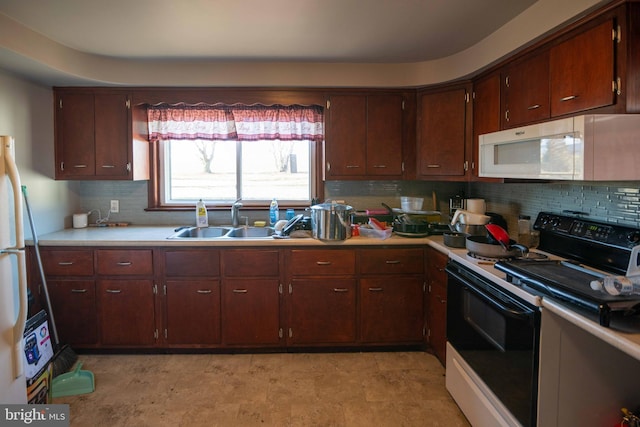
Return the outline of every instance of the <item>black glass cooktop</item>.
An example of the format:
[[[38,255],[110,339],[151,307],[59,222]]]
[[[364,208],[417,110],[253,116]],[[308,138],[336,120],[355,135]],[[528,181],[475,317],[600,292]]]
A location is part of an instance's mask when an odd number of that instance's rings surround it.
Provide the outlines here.
[[[567,261],[547,260],[522,260],[518,259],[496,262],[495,268],[507,274],[507,281],[519,285],[526,286],[537,291],[542,294],[576,305],[598,314],[601,326],[609,326],[610,315],[611,311],[621,311],[628,312],[633,311],[636,306],[640,306],[640,296],[614,296],[598,290],[592,290],[590,283],[602,276],[595,272],[591,272],[583,267]]]

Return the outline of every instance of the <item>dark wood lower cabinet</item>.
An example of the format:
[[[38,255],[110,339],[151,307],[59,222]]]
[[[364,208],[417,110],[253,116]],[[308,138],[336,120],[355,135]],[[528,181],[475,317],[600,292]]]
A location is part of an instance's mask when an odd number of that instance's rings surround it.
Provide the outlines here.
[[[86,349],[193,349],[317,347],[337,347],[407,345],[423,345],[424,297],[423,248],[280,248],[128,248],[43,249],[51,297],[62,342]]]
[[[328,278],[305,278],[292,280],[290,291],[290,310],[288,343],[294,345],[336,344],[355,343],[356,337],[356,279]]]
[[[361,341],[369,343],[389,343],[420,342],[423,337],[423,277],[391,277],[379,278],[360,279],[360,321]]]
[[[144,279],[130,280],[120,279],[116,280],[99,280],[97,284],[98,290],[98,305],[99,319],[101,330],[101,344],[105,346],[152,346],[155,342],[157,334],[155,327],[153,281]]]
[[[448,260],[448,256],[432,248],[427,248],[426,255],[428,292],[427,339],[429,345],[443,365],[446,359],[446,319],[447,297],[447,275],[445,269]]]
[[[47,283],[55,320],[60,342],[71,345],[98,345],[98,333],[96,313],[96,299],[95,282],[91,280],[52,280]]]
[[[236,279],[223,279],[222,288],[222,336],[223,344],[230,345],[269,346],[280,344],[280,337],[282,333],[280,329],[280,304],[279,283],[277,279],[266,278]]]
[[[221,335],[220,288],[219,280],[167,280],[166,287],[165,337],[167,344],[172,345],[203,346],[219,344]]]

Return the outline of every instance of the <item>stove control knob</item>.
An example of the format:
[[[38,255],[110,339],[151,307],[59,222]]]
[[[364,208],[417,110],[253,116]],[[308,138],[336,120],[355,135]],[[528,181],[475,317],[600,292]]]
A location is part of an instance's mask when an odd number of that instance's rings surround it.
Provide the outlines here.
[[[640,231],[631,231],[627,236],[628,241],[635,244],[640,243]]]

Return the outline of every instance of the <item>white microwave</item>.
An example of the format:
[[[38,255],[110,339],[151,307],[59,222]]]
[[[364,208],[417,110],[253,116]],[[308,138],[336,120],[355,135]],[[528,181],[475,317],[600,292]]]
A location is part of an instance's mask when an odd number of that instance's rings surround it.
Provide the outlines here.
[[[640,115],[632,114],[608,115],[603,114],[584,115],[486,134],[479,136],[479,177],[557,180],[640,180],[640,174],[638,166],[640,159]]]

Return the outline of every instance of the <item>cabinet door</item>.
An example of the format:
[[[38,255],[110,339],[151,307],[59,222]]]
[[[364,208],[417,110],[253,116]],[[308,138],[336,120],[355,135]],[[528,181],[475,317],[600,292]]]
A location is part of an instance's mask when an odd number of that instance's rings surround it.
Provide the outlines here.
[[[503,74],[504,95],[503,99],[504,113],[502,118],[503,128],[515,127],[549,118],[550,113],[549,92],[549,53],[546,51],[540,54],[508,67]]]
[[[153,282],[149,280],[98,280],[98,299],[101,336],[101,343],[105,346],[153,346],[155,327]]]
[[[248,279],[223,279],[222,290],[222,310],[223,314],[222,321],[222,340],[225,345],[277,345],[280,341],[280,304],[279,283],[278,279],[260,279],[256,278]]]
[[[61,179],[76,177],[89,177],[95,174],[94,118],[94,95],[89,93],[60,94],[57,99],[55,123],[56,127],[56,178]]]
[[[320,279],[292,279],[290,291],[289,343],[293,345],[302,344],[339,344],[355,342],[356,334],[356,279],[324,278]]]
[[[95,107],[95,175],[103,177],[115,177],[130,178],[132,174],[129,152],[131,133],[130,127],[129,100],[127,94],[96,94],[94,97]]]
[[[427,335],[429,344],[440,361],[445,365],[446,355],[446,309],[447,277],[445,268],[449,258],[444,254],[432,248],[427,248],[426,258],[427,256],[428,306],[428,310],[427,323],[428,331]]]
[[[474,82],[473,97],[473,126],[472,155],[472,163],[471,168],[473,177],[478,181],[479,161],[479,135],[501,130],[501,76],[497,72],[486,77]]]
[[[612,38],[614,23],[612,19],[600,24],[552,48],[550,54],[551,116],[558,116],[610,105],[615,102],[615,94],[612,90],[612,84],[615,80],[614,73],[614,48],[615,42]]]
[[[363,95],[339,95],[331,97],[326,119],[327,125],[325,139],[326,177],[347,176],[364,176],[366,172],[366,147],[367,135],[366,128],[367,124],[366,111],[367,98]]]
[[[403,99],[402,95],[369,95],[367,99],[367,119],[366,174],[370,176],[402,176],[403,146],[403,111],[402,107]]]
[[[166,340],[169,345],[204,345],[218,344],[220,340],[220,316],[220,285],[218,280],[167,280],[166,285]]]
[[[79,346],[94,345],[98,343],[95,284],[94,280],[49,280],[47,283],[53,311],[60,342]]]
[[[360,321],[361,341],[370,343],[419,342],[423,339],[423,277],[411,276],[406,277],[390,276],[386,278],[376,278],[360,279]]]
[[[419,156],[418,167],[419,174],[424,177],[439,176],[465,176],[466,146],[466,121],[467,91],[463,87],[439,92],[429,93],[423,93],[419,95],[418,156]]]

